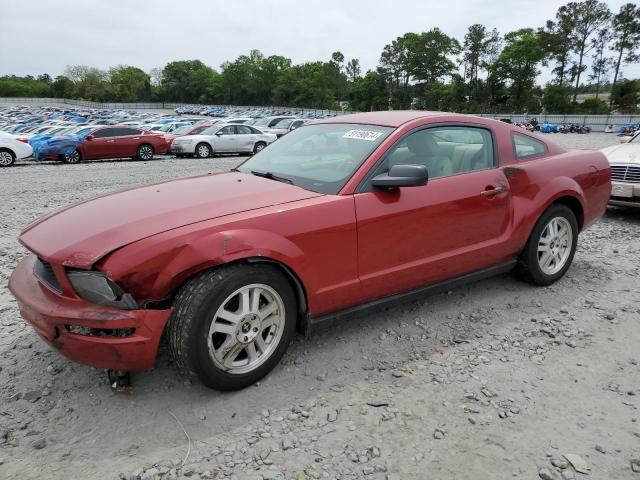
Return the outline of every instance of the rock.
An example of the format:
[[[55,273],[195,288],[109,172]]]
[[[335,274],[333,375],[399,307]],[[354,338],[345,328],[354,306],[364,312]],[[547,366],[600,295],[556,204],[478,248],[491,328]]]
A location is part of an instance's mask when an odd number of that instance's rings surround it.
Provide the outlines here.
[[[635,459],[630,461],[631,470],[635,473],[640,473],[640,459]]]
[[[334,385],[330,387],[331,390],[335,392],[343,392],[344,390],[344,385]]]
[[[444,439],[445,437],[445,432],[442,430],[438,428],[434,430],[433,437],[433,438],[439,440]]]
[[[551,464],[555,467],[562,469],[566,469],[569,465],[567,460],[563,458],[552,458],[551,460]]]
[[[589,474],[590,468],[586,462],[578,455],[569,453],[563,455],[565,459],[569,462],[578,473]]]
[[[293,442],[290,439],[286,438],[282,440],[282,447],[283,451],[286,451],[292,448],[294,448]]]
[[[30,391],[25,393],[22,397],[23,399],[28,401],[32,403],[34,403],[40,399],[42,395],[41,396],[41,392],[37,391]]]
[[[31,445],[33,448],[38,450],[41,449],[45,448],[47,444],[47,442],[45,438],[41,438],[32,442]]]
[[[285,480],[285,475],[281,472],[277,470],[267,470],[263,472],[262,471],[262,476],[263,480]]]
[[[576,480],[576,476],[574,471],[571,469],[564,469],[566,470],[562,470],[561,475],[563,480]]]
[[[600,445],[595,445],[595,450],[603,454],[606,454],[606,450]]]
[[[330,422],[334,422],[338,419],[338,415],[336,411],[332,411],[327,414],[327,421]]]
[[[538,476],[539,476],[541,480],[555,480],[555,477],[548,468],[541,468],[538,472]]]

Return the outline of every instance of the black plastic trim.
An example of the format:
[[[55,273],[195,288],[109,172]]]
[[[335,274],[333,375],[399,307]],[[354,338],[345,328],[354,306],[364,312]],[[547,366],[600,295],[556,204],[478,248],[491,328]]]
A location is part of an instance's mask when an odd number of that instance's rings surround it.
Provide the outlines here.
[[[383,307],[387,307],[419,299],[484,279],[511,271],[516,265],[517,261],[513,260],[508,262],[457,277],[441,282],[420,287],[416,289],[386,297],[328,314],[319,316],[307,316],[304,323],[304,332],[307,336],[312,329],[316,327],[320,324],[339,320],[343,320],[378,310]]]

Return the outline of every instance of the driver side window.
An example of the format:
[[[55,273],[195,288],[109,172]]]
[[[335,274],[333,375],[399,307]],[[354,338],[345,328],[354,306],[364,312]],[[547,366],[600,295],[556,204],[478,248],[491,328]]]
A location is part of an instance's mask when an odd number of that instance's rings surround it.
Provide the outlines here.
[[[394,165],[407,164],[426,165],[430,179],[449,176],[462,173],[494,167],[494,157],[492,137],[490,132],[486,129],[473,127],[435,127],[433,128],[426,128],[410,134],[399,142],[388,155],[385,161],[386,165],[385,171]]]

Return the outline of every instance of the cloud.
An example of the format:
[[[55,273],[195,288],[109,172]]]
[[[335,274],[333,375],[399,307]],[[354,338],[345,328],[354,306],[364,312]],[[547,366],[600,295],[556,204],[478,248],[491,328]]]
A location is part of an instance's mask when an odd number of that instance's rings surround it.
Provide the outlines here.
[[[280,54],[298,62],[328,60],[333,51],[341,50],[347,59],[359,58],[364,69],[376,67],[383,46],[408,31],[421,32],[437,26],[446,33],[462,40],[469,24],[480,23],[503,33],[525,27],[537,28],[553,17],[558,7],[566,2],[555,0],[514,0],[489,2],[485,0],[458,0],[454,2],[409,0],[275,0],[270,2],[258,0],[156,0],[152,1],[134,0],[42,0],[25,2],[6,1],[2,7],[0,26],[3,36],[0,58],[0,75],[18,75],[48,73],[55,75],[62,73],[66,65],[84,64],[101,68],[124,64],[138,66],[147,71],[173,60],[199,59],[218,70],[222,63],[257,48],[267,55]],[[625,67],[626,76],[640,76],[640,65]],[[616,12],[626,0],[610,0],[609,7]],[[541,79],[549,78],[546,72]]]

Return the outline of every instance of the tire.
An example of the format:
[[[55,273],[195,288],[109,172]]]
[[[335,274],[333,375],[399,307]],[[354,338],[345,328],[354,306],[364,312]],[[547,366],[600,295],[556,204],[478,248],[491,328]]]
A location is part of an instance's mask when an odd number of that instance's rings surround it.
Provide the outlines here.
[[[267,146],[265,142],[258,142],[254,145],[253,152],[255,154],[256,154],[263,150]]]
[[[152,146],[148,144],[143,144],[137,147],[136,158],[140,160],[147,161],[149,161],[153,159],[154,155],[154,150]]]
[[[195,158],[207,158],[211,156],[212,154],[212,150],[209,144],[203,142],[196,145],[194,155]]]
[[[180,290],[174,301],[174,308],[167,326],[168,341],[171,354],[179,368],[192,376],[196,376],[207,386],[214,389],[226,391],[241,389],[251,385],[262,378],[277,365],[284,354],[294,334],[297,317],[297,303],[294,291],[288,280],[277,268],[267,265],[247,265],[243,264],[223,267],[204,272],[187,282]],[[254,306],[257,293],[258,309]]]
[[[563,276],[569,268],[575,254],[579,229],[575,215],[572,210],[565,205],[559,204],[554,204],[546,210],[537,222],[525,247],[520,257],[517,272],[521,278],[535,285],[546,286],[555,282]]]
[[[82,159],[81,152],[77,149],[76,149],[69,153],[65,153],[63,156],[63,162],[69,164],[74,164],[79,163]]]
[[[14,153],[11,150],[2,148],[4,149],[0,149],[0,167],[7,167],[11,166],[15,163],[16,157]]]

